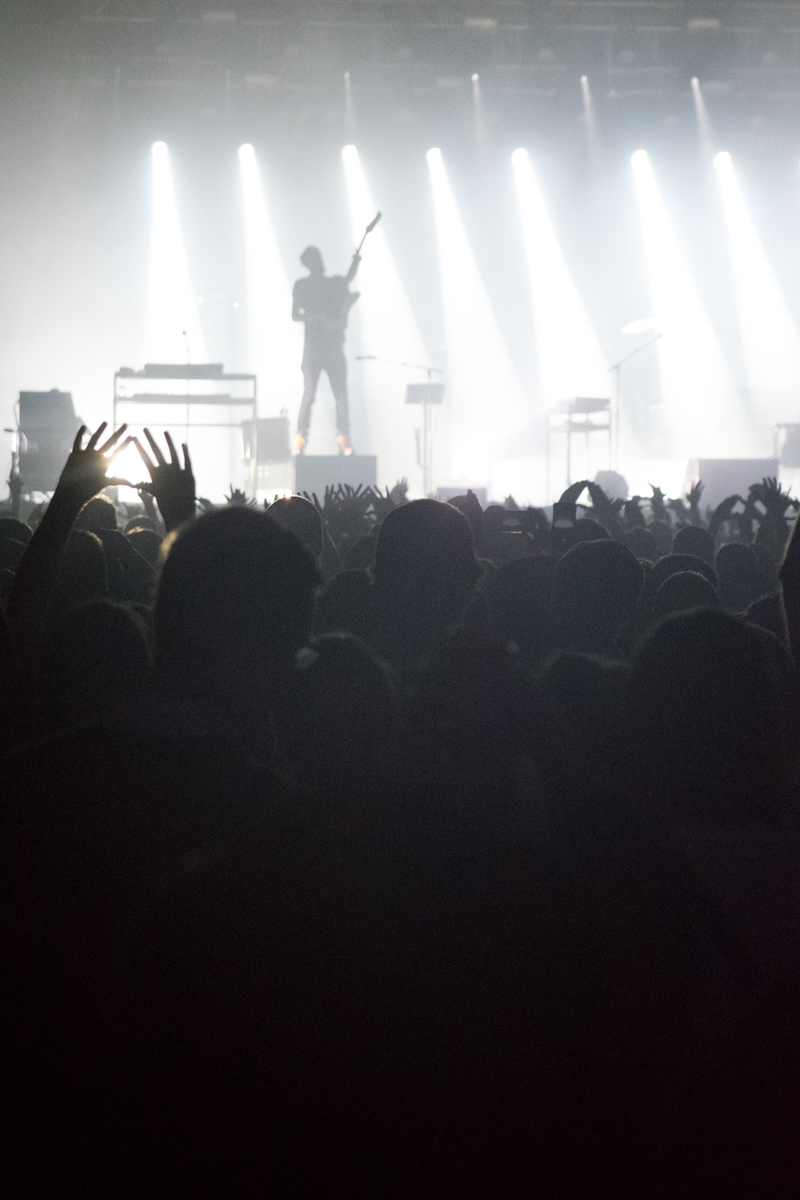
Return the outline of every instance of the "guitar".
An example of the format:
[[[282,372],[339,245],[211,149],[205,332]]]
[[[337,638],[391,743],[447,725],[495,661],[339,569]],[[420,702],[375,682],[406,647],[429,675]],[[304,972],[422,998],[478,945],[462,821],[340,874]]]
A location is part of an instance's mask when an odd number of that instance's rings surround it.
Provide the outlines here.
[[[355,262],[360,256],[360,252],[369,233],[373,231],[383,216],[379,210],[375,217],[367,226],[360,242],[355,252],[354,251],[353,262]]]
[[[305,317],[306,324],[313,324],[324,329],[329,332],[342,332],[346,329],[347,317],[350,309],[359,297],[359,292],[351,293],[344,290],[342,300],[342,314],[337,317],[332,317],[327,313],[316,313]],[[367,225],[360,242],[354,253],[349,271],[343,279],[345,290],[355,276],[360,258],[360,252],[368,235],[374,230],[382,217],[380,210],[371,222]]]

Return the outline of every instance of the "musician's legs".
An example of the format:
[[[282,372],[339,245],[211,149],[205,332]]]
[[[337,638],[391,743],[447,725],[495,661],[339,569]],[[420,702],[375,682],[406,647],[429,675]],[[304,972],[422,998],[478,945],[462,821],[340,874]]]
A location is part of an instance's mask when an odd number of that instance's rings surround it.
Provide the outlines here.
[[[336,420],[339,437],[345,439],[345,444],[349,449],[350,443],[350,433],[349,410],[347,387],[347,369],[342,345],[330,348],[326,356],[325,367],[332,389],[336,405]]]
[[[306,443],[310,427],[312,409],[322,368],[321,357],[314,347],[306,346],[304,352],[302,364],[304,387],[298,420],[298,434]]]

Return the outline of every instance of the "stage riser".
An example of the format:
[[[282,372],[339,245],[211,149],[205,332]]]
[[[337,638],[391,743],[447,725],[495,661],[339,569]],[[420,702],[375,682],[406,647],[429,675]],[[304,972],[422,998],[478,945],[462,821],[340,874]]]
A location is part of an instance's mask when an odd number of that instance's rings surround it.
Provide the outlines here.
[[[299,493],[316,493],[321,500],[327,486],[349,485],[354,488],[360,486],[377,486],[377,456],[355,455],[347,456],[302,455],[297,457],[295,465],[295,490]]]
[[[779,461],[773,458],[748,460],[722,459],[689,460],[684,488],[685,493],[699,478],[704,485],[701,503],[703,510],[708,506],[714,508],[729,496],[737,494],[746,499],[750,485],[761,482],[764,477],[777,477],[779,472]]]

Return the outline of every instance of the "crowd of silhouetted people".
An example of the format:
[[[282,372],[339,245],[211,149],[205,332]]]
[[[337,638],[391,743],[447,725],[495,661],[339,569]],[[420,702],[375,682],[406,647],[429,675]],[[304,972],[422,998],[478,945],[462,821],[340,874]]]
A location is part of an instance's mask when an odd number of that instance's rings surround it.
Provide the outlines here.
[[[563,493],[555,522],[545,510],[480,504],[471,491],[448,502],[406,499],[406,489],[330,488],[324,497],[287,496],[262,507],[234,490],[223,507],[198,500],[187,448],[100,430],[79,435],[50,501],[33,508],[16,480],[0,522],[0,702],[3,995],[2,1052],[7,1098],[5,1170],[12,1195],[508,1196],[795,1196],[800,1188],[800,550],[796,502],[772,479],[703,512],[701,484],[684,499],[616,499],[584,480]],[[133,439],[149,477],[134,505],[109,499],[109,462]]]

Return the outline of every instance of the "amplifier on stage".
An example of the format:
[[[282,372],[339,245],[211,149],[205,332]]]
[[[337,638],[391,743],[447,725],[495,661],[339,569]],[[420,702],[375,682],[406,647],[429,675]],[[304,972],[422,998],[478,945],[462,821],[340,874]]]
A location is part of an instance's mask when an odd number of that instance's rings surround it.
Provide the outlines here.
[[[685,494],[697,481],[702,481],[704,485],[702,504],[713,509],[726,498],[736,494],[747,497],[750,485],[761,482],[764,477],[777,477],[780,463],[776,457],[756,459],[701,459],[689,460],[682,490]]]
[[[259,418],[257,424],[257,445],[256,450],[258,465],[285,463],[290,460],[289,422],[287,417],[280,416],[273,418]],[[242,421],[241,426],[243,441],[245,462],[252,463],[253,456],[253,419]]]
[[[782,466],[791,469],[796,469],[800,467],[800,423],[785,423],[774,426],[774,431],[776,448],[775,457],[779,459]]]
[[[63,467],[70,453],[75,436],[81,423],[75,412],[71,393],[52,389],[48,392],[19,392],[19,431],[20,435],[19,470],[25,493],[29,494],[34,491],[47,492],[54,490]]]

